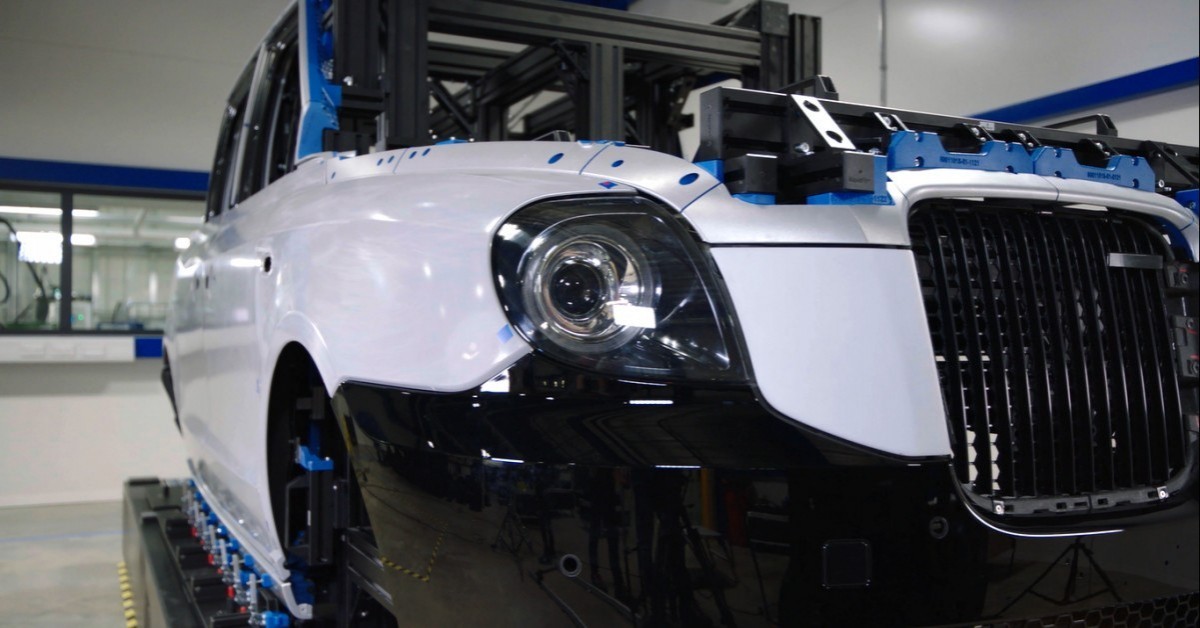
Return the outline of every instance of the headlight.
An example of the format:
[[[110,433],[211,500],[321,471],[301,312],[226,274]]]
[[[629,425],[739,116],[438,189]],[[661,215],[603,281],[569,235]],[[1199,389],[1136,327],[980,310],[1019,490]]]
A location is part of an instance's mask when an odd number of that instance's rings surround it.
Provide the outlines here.
[[[504,306],[514,327],[541,352],[568,363],[614,375],[657,379],[741,382],[746,380],[732,327],[707,257],[671,215],[650,201],[638,198],[609,198],[559,200],[539,203],[518,212],[498,230],[493,249],[497,286]]]

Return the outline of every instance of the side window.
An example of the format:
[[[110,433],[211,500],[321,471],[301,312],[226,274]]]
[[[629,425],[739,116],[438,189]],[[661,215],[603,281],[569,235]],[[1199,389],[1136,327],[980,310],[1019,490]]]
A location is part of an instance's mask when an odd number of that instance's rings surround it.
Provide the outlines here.
[[[247,140],[238,199],[244,200],[289,171],[294,165],[296,127],[299,119],[300,97],[297,38],[294,21],[272,38],[268,47],[265,71],[257,86]]]
[[[236,178],[235,174],[248,100],[250,84],[257,58],[251,60],[230,97],[223,120],[213,164],[209,185],[206,214],[206,221],[222,213],[231,206]]]
[[[265,173],[266,183],[272,182],[293,169],[295,165],[295,157],[301,106],[301,98],[298,51],[298,44],[293,42],[285,58],[284,69],[278,91],[271,100],[271,129],[266,151]]]

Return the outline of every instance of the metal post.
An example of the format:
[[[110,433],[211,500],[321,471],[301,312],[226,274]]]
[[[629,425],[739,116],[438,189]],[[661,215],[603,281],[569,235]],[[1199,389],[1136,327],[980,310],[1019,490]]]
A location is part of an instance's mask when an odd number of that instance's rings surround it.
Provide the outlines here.
[[[583,139],[623,141],[625,137],[624,128],[624,75],[623,48],[614,45],[603,43],[592,43],[587,46],[588,71],[586,89],[586,104],[578,112],[581,124],[576,125]]]
[[[388,134],[387,143],[389,147],[403,147],[429,143],[429,90],[427,82],[428,70],[428,0],[389,0],[388,18],[387,59],[389,70],[386,74],[385,92]]]
[[[65,331],[70,330],[72,321],[72,304],[73,247],[71,243],[73,232],[73,219],[74,195],[70,192],[64,192],[61,196],[61,203],[62,215],[61,219],[62,255],[59,284],[61,297],[59,304],[59,329]]]

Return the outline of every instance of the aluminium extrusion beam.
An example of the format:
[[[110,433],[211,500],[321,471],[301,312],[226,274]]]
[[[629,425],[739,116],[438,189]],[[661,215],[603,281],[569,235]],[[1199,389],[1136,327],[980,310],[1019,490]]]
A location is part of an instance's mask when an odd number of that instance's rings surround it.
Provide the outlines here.
[[[428,41],[428,69],[430,77],[447,80],[464,82],[480,78],[509,58],[511,53],[486,48],[456,44],[447,42]]]
[[[429,28],[435,32],[538,45],[544,45],[554,40],[621,47],[629,59],[648,58],[687,66],[739,75],[745,67],[758,65],[760,55],[760,33],[751,30],[727,28],[662,19],[549,0],[439,0],[429,6]]]
[[[429,0],[388,0],[386,59],[398,61],[385,75],[385,109],[387,113],[387,145],[392,146],[411,146],[429,143],[428,37],[430,4]]]
[[[623,140],[625,136],[624,119],[624,51],[621,47],[610,44],[593,42],[588,45],[587,58],[588,66],[587,89],[576,95],[581,105],[576,107],[577,129],[586,129],[591,139]]]

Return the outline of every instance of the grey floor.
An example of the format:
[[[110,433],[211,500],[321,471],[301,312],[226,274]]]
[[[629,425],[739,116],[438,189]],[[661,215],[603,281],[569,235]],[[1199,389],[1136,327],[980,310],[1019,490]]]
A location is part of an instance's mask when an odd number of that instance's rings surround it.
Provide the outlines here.
[[[56,628],[122,628],[126,626],[121,601],[117,568],[121,559],[121,520],[120,501],[84,504],[0,508],[0,627],[52,626]]]

